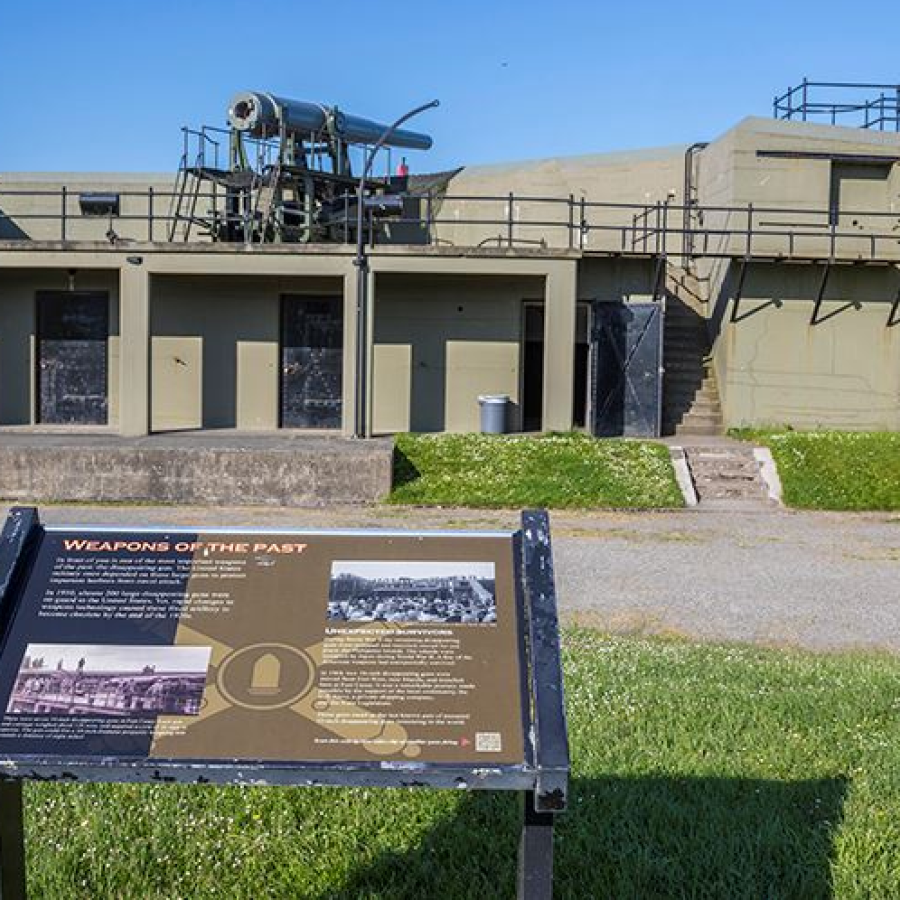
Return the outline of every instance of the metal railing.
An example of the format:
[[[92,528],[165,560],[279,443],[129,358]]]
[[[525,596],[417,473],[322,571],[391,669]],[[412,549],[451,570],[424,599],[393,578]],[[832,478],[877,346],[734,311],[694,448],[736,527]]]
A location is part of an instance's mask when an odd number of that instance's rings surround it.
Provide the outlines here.
[[[825,121],[833,125],[841,124],[875,130],[900,132],[900,84],[843,83],[837,82],[812,82],[804,78],[801,84],[788,89],[785,94],[775,97],[773,104],[773,114],[776,119],[800,121]]]
[[[479,248],[591,251],[687,257],[742,257],[759,256],[875,260],[900,258],[900,213],[866,210],[807,209],[756,205],[712,206],[666,202],[635,204],[588,200],[584,198],[519,195],[442,195],[431,193],[420,196],[416,216],[379,218],[376,208],[367,210],[367,236],[372,245],[393,243],[426,244]],[[177,191],[153,189],[118,191],[118,213],[100,217],[82,212],[78,203],[79,192],[63,186],[53,190],[0,190],[0,240],[37,241],[106,241],[115,246],[132,242],[169,242],[173,227],[180,220],[170,212]],[[215,227],[226,215],[223,189],[200,190],[194,224],[208,225],[207,235],[197,231],[193,244],[215,241]],[[355,196],[348,195],[334,233],[337,243],[355,243]],[[238,213],[234,222],[244,222]]]

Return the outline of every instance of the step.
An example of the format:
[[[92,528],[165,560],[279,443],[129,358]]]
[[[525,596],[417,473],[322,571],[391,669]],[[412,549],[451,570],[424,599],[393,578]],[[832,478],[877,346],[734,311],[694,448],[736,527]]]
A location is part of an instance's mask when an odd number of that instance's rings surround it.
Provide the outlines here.
[[[692,323],[667,323],[664,334],[665,340],[670,340],[674,338],[691,339],[702,339],[708,342],[709,338],[708,332],[705,327],[696,325]]]
[[[691,467],[696,481],[718,481],[739,483],[744,482],[755,482],[759,472],[758,466],[751,468],[742,468],[738,469],[730,467],[702,466],[694,462]]]
[[[720,398],[716,389],[703,389],[694,384],[685,383],[681,385],[674,385],[668,384],[664,386],[663,396],[664,402],[676,402],[680,403],[693,402],[720,405]]]
[[[710,377],[712,374],[710,363],[704,358],[699,355],[691,355],[680,353],[678,354],[672,354],[663,358],[664,368],[668,371],[685,369],[689,369],[705,373],[704,377]]]
[[[711,354],[711,346],[706,338],[679,337],[679,336],[666,339],[663,343],[663,356],[679,355],[688,356],[692,358],[705,358]]]
[[[721,425],[711,425],[705,424],[701,425],[693,423],[679,423],[672,427],[672,433],[677,436],[713,436],[723,434],[723,429]]]
[[[682,361],[669,361],[664,364],[664,375],[666,383],[683,385],[687,383],[700,387],[709,375],[706,367],[698,364],[692,365]]]
[[[708,350],[708,345],[698,343],[691,345],[681,345],[673,346],[668,344],[664,345],[663,354],[663,360],[685,362],[699,363],[703,364],[707,362]]]
[[[687,377],[666,378],[663,389],[663,399],[669,398],[683,402],[700,395],[719,400],[719,393],[715,388],[709,389],[703,389],[701,376],[697,375],[696,377],[687,378]]]
[[[701,316],[691,311],[682,309],[677,310],[670,307],[666,310],[664,321],[665,329],[673,327],[692,327],[708,329],[709,321],[705,316]]]
[[[684,292],[680,285],[674,285],[670,283],[667,287],[666,291],[667,295],[667,307],[672,306],[679,305],[686,309],[699,314],[704,310],[706,304],[702,298],[689,289]]]
[[[721,415],[717,413],[696,413],[689,411],[681,418],[679,424],[686,425],[697,425],[715,427],[720,428],[722,423]]]
[[[755,492],[749,493],[745,491],[737,490],[733,491],[716,489],[707,489],[703,491],[697,488],[698,499],[702,502],[705,500],[744,500],[753,499],[762,502],[768,502],[768,496],[763,492]]]
[[[709,321],[705,314],[689,305],[678,302],[673,302],[670,300],[665,307],[665,319],[666,323],[677,322],[695,322],[706,325]]]
[[[666,395],[663,399],[664,410],[668,410],[685,412],[690,409],[700,412],[706,412],[713,413],[717,415],[721,415],[721,404],[718,398],[711,398],[701,395],[696,395],[677,397]]]
[[[705,469],[692,463],[691,470],[697,483],[720,482],[727,485],[756,484],[759,473],[758,467],[754,469],[737,471],[723,468],[719,469],[714,467]]]
[[[699,390],[707,376],[702,367],[692,367],[682,364],[664,366],[664,386],[683,389],[689,386],[695,390]]]
[[[709,337],[708,329],[701,324],[693,323],[667,322],[664,333],[664,337],[668,340],[677,337],[685,338],[690,337],[696,337],[708,341]]]
[[[696,396],[701,396],[717,400],[719,399],[719,393],[716,385],[711,385],[698,378],[676,378],[666,378],[664,385],[663,392],[664,397],[683,399]]]
[[[663,418],[666,423],[673,426],[681,425],[686,426],[691,426],[708,427],[720,429],[722,425],[722,419],[720,413],[701,414],[691,413],[690,411],[678,417],[674,416],[664,416]]]
[[[717,403],[710,403],[702,402],[692,402],[681,405],[668,404],[664,406],[664,417],[671,420],[686,421],[690,419],[706,418],[720,421],[722,417],[721,406]]]
[[[755,458],[752,447],[705,447],[699,445],[685,449],[687,461],[700,503],[746,503],[749,507],[769,504],[768,490],[762,478],[759,464]]]
[[[748,454],[699,450],[691,447],[691,456],[692,462],[701,465],[719,466],[730,465],[750,466],[755,471],[758,467],[758,463],[752,451]]]
[[[705,332],[690,333],[686,331],[682,333],[667,332],[664,338],[664,347],[687,346],[692,348],[697,347],[701,347],[709,350],[710,344],[708,337]]]
[[[706,318],[705,311],[706,304],[696,300],[692,297],[683,297],[676,292],[670,290],[667,294],[665,308],[667,313],[670,314],[674,311],[680,315],[693,317]]]
[[[692,346],[664,346],[663,351],[663,359],[683,361],[709,365],[710,363],[708,346],[699,344]]]

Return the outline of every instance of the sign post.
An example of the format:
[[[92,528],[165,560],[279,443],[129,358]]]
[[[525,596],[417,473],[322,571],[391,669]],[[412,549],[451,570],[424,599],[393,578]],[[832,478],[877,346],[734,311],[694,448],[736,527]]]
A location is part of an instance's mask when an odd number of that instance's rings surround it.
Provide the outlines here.
[[[27,780],[413,787],[514,790],[524,795],[518,895],[529,900],[551,897],[553,820],[566,806],[569,766],[548,516],[543,512],[525,512],[517,532],[442,532],[43,526],[33,508],[13,508],[0,537],[0,854],[2,900],[25,896],[21,782]]]

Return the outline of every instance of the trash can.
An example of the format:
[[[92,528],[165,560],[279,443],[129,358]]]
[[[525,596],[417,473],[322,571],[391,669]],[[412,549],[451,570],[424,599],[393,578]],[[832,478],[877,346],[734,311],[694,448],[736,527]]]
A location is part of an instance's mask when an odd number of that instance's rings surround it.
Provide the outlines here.
[[[477,398],[480,406],[480,427],[481,433],[490,434],[506,434],[507,410],[510,399],[508,395],[482,395]]]

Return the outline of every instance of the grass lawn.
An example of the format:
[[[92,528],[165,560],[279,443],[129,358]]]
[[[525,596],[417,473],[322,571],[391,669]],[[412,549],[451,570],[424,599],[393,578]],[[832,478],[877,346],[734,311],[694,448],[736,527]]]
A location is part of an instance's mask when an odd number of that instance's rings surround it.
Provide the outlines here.
[[[900,890],[900,659],[876,655],[823,655],[637,639],[611,639],[579,628],[565,633],[567,697],[573,758],[572,807],[557,830],[557,897],[564,898],[859,898],[898,898]],[[298,898],[441,898],[512,898],[519,814],[514,796],[448,792],[30,784],[26,790],[30,888],[32,898]]]
[[[624,440],[600,440],[581,434],[569,433],[540,436],[436,435],[399,435],[395,448],[394,487],[387,502],[401,504],[502,508],[507,507],[589,508],[594,507],[635,508],[680,507],[684,503],[675,480],[667,448],[648,442]]]
[[[783,484],[785,504],[800,508],[837,510],[900,510],[900,434],[871,432],[777,432],[734,430],[733,435],[770,447]]]

